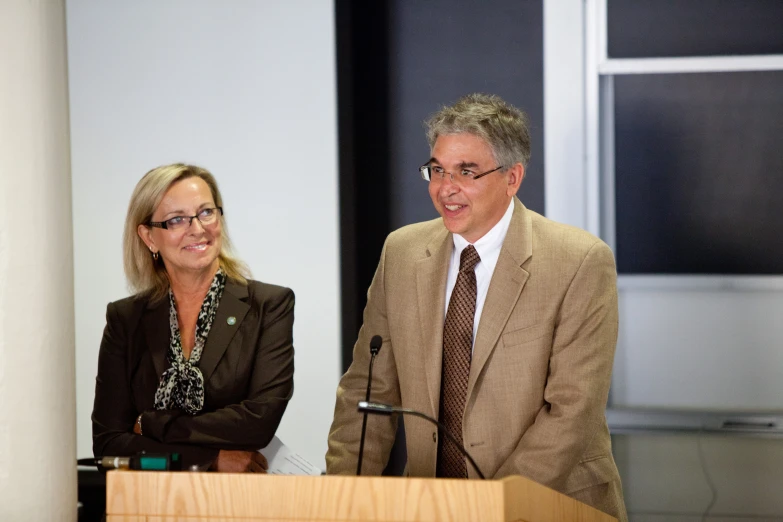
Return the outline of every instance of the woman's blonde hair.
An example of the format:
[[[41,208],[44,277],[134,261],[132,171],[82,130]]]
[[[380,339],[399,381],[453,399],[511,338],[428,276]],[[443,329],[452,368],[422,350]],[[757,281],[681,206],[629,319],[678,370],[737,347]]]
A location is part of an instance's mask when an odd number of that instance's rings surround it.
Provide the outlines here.
[[[207,170],[196,166],[177,163],[155,168],[144,175],[135,188],[129,203],[125,225],[123,247],[124,269],[130,287],[133,291],[150,296],[154,301],[163,298],[169,290],[169,279],[162,259],[154,260],[148,248],[138,234],[138,226],[147,224],[168,190],[172,185],[187,178],[198,177],[208,185],[216,206],[223,207],[223,200],[214,176]],[[225,218],[219,217],[222,221],[221,234],[222,246],[218,257],[220,266],[229,278],[241,284],[246,284],[250,274],[248,267],[234,256]]]

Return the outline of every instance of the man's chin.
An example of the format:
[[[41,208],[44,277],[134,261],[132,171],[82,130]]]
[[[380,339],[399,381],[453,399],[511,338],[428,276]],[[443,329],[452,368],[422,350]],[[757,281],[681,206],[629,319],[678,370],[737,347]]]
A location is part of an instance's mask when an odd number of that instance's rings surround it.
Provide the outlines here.
[[[443,224],[450,233],[461,235],[464,231],[464,227],[461,223],[454,221],[456,220],[445,218],[447,217],[442,217]]]

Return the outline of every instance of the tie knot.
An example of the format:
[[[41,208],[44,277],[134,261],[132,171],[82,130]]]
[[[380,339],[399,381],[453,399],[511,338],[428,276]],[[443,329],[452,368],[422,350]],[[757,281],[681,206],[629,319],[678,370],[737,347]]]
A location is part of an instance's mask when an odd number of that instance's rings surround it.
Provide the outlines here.
[[[476,265],[481,260],[478,253],[473,245],[470,245],[463,250],[460,257],[460,265],[459,272],[472,271]]]

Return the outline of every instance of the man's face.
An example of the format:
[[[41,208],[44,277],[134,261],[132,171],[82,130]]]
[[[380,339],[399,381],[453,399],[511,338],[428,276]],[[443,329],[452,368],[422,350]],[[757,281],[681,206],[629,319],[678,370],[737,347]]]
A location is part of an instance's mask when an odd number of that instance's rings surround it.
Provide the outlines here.
[[[430,165],[436,168],[440,167],[447,172],[442,179],[439,174],[433,175],[429,185],[429,193],[436,209],[443,219],[444,224],[449,231],[460,235],[470,243],[474,243],[488,232],[501,219],[508,207],[511,198],[517,191],[524,175],[524,169],[520,163],[513,166],[503,165],[503,169],[474,180],[462,173],[482,174],[498,167],[490,146],[485,140],[468,133],[450,135],[440,135],[433,146]]]

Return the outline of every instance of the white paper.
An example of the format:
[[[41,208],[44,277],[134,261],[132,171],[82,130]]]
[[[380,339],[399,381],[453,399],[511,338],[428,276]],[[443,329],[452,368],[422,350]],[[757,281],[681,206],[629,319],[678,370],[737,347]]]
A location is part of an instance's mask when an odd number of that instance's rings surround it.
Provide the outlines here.
[[[267,458],[269,467],[266,473],[276,475],[322,475],[322,470],[313,465],[300,455],[288,448],[276,435],[268,445],[268,446],[258,451]]]

